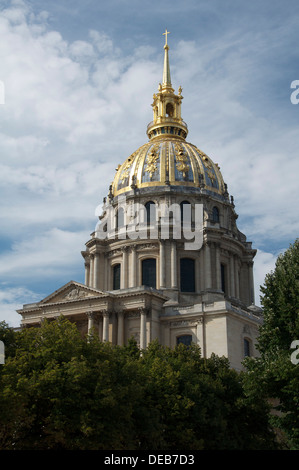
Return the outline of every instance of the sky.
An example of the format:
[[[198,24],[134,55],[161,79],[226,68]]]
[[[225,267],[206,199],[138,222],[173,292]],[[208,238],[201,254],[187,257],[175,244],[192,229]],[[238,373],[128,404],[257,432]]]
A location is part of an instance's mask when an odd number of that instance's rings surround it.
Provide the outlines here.
[[[276,260],[298,236],[299,105],[291,101],[291,83],[299,78],[299,1],[241,0],[150,0],[84,0],[0,0],[0,319],[12,326],[19,326],[21,318],[15,311],[24,304],[39,301],[71,280],[84,283],[84,261],[81,254],[97,222],[95,210],[107,194],[117,166],[147,141],[146,128],[152,117],[152,97],[162,79],[164,32],[167,27],[172,84],[176,91],[181,84],[183,91],[182,116],[189,129],[187,140],[197,146],[219,165],[229,192],[234,198],[238,226],[257,251],[254,268],[256,305],[260,304],[259,288],[268,272],[274,269]]]

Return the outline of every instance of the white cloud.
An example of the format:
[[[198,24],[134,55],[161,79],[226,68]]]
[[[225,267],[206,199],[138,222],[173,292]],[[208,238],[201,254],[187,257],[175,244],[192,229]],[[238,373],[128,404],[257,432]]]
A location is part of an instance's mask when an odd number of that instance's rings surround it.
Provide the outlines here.
[[[260,294],[261,296],[260,286],[264,285],[266,275],[272,271],[274,271],[276,262],[278,255],[284,251],[283,249],[278,253],[275,254],[267,252],[261,250],[257,250],[256,256],[254,260],[254,273],[255,295],[255,299],[256,305],[260,305]]]
[[[147,124],[152,119],[151,100],[162,78],[163,51],[139,43],[125,54],[122,44],[104,31],[90,30],[86,37],[79,37],[72,41],[66,39],[62,33],[50,27],[50,16],[47,11],[37,12],[33,4],[17,0],[1,11],[0,28],[1,80],[5,86],[5,105],[0,106],[0,155],[1,221],[0,236],[10,239],[11,247],[0,252],[0,275],[19,282],[26,267],[32,278],[37,274],[48,277],[58,275],[61,269],[71,270],[96,222],[93,211],[106,194],[115,173],[115,167],[147,140],[145,132]],[[175,88],[182,84],[184,98],[181,115],[191,129],[188,139],[219,163],[230,193],[234,195],[240,228],[253,242],[254,249],[259,243],[265,251],[259,250],[255,260],[256,284],[260,283],[276,257],[276,253],[271,253],[271,242],[285,246],[285,240],[295,238],[299,229],[297,213],[299,161],[297,155],[299,140],[296,121],[292,121],[292,104],[280,111],[280,96],[266,97],[265,79],[269,81],[272,90],[283,69],[279,64],[278,52],[282,55],[289,50],[290,33],[296,26],[295,17],[276,28],[263,29],[253,35],[234,28],[210,39],[193,36],[193,40],[173,42],[170,52],[172,82]],[[87,224],[91,228],[83,235],[83,229]]]
[[[82,273],[84,269],[83,259],[80,253],[84,248],[84,244],[86,240],[86,233],[65,231],[57,228],[54,228],[30,238],[25,238],[13,244],[9,252],[5,252],[0,255],[0,276],[7,281],[23,281],[27,279],[29,274],[32,283],[42,278],[46,281],[50,278],[61,275],[64,272],[69,273],[82,262]]]
[[[36,302],[41,300],[41,297],[33,291],[28,289],[24,287],[14,287],[0,286],[0,321],[4,321],[11,327],[19,327],[20,325],[21,316],[16,312],[17,309],[21,309],[24,304]]]

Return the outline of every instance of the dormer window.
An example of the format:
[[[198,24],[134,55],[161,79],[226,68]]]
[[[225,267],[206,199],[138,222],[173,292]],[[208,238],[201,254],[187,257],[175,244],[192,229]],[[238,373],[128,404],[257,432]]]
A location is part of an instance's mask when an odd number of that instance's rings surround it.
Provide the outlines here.
[[[145,204],[146,214],[146,221],[147,225],[152,225],[156,223],[156,206],[154,202],[153,201],[149,201]]]

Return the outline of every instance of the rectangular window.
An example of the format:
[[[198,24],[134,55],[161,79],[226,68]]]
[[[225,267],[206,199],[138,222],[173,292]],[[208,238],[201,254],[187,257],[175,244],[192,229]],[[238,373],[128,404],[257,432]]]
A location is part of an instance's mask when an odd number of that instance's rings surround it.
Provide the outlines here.
[[[181,258],[180,261],[180,280],[181,292],[195,292],[195,264],[194,259],[188,258]]]
[[[156,259],[150,258],[151,259],[146,259],[142,261],[142,285],[151,287],[156,288]]]
[[[225,276],[226,278],[225,273],[225,265],[221,264],[221,288],[224,293],[226,292],[226,284],[225,280],[226,282]]]
[[[116,264],[113,268],[113,290],[117,290],[120,289],[120,274],[121,266],[120,264]]]

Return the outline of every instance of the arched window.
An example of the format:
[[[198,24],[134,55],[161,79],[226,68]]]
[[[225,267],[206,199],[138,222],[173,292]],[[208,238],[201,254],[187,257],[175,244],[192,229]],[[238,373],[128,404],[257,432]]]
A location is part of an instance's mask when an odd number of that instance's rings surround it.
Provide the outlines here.
[[[244,350],[244,357],[249,357],[251,354],[251,349],[250,340],[249,340],[245,338],[244,338],[243,342]]]
[[[152,225],[156,223],[156,206],[154,202],[153,201],[149,201],[145,204],[146,214],[146,221],[147,225]]]
[[[194,259],[190,258],[181,258],[180,261],[180,284],[181,292],[195,292],[195,263]]]
[[[212,218],[213,222],[215,222],[219,223],[220,220],[219,215],[219,209],[215,206],[214,205],[212,212]]]
[[[182,336],[178,336],[176,340],[177,341],[177,345],[182,344],[189,347],[190,345],[191,347],[192,339],[192,335],[180,335]]]
[[[149,258],[142,261],[142,285],[143,285],[151,287],[156,288],[156,259],[152,258]]]
[[[173,117],[174,115],[174,109],[172,103],[167,103],[166,108],[166,115],[169,117]]]
[[[192,214],[191,207],[191,203],[187,201],[182,201],[180,204],[181,220],[181,224],[188,224],[191,228]]]
[[[113,268],[113,290],[117,290],[120,289],[120,279],[121,265],[119,264],[115,264]]]

